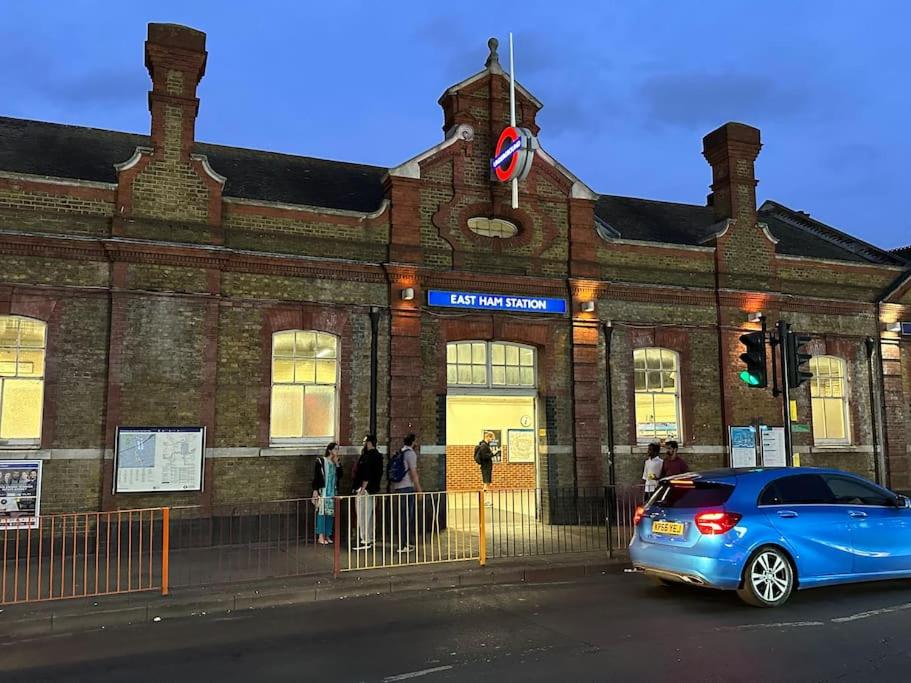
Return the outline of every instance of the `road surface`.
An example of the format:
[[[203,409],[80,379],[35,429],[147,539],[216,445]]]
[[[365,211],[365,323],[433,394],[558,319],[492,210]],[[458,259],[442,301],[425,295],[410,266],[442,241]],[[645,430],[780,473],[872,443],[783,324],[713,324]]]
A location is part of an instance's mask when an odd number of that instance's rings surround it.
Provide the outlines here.
[[[732,595],[689,588],[669,589],[653,586],[647,578],[618,571],[564,583],[488,587],[360,598],[216,616],[201,616],[112,630],[45,637],[0,644],[0,681],[153,681],[161,683],[184,681],[415,681],[427,683],[442,681],[657,681],[878,681],[911,679],[911,581],[801,592],[784,608],[769,611],[745,607]]]

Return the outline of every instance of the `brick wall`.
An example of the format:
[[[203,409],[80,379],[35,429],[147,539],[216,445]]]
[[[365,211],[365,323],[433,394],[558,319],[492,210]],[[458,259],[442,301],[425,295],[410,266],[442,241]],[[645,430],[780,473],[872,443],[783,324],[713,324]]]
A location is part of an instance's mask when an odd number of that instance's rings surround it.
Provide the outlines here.
[[[446,448],[446,490],[476,490],[482,487],[482,479],[479,465],[475,462],[473,457],[475,445],[464,445],[448,444]],[[526,489],[537,488],[535,463],[509,463],[508,445],[503,445],[503,463],[494,463],[491,487],[497,489]]]

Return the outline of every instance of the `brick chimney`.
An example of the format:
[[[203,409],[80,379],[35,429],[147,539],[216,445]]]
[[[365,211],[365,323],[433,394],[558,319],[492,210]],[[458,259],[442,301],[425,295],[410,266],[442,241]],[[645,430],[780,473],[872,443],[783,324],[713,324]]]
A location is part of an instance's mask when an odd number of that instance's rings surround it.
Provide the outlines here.
[[[757,183],[755,176],[754,163],[761,148],[759,129],[740,123],[730,122],[703,137],[703,154],[712,168],[713,180],[708,202],[713,207],[716,219],[741,219],[750,224],[756,223],[756,195],[755,190]]]
[[[145,46],[145,63],[152,80],[152,89],[149,93],[149,107],[151,114],[151,137],[156,154],[173,155],[185,160],[189,157],[195,137],[195,124],[199,102],[196,96],[196,90],[205,70],[207,54],[205,50],[205,32],[174,24],[149,23],[148,36]]]

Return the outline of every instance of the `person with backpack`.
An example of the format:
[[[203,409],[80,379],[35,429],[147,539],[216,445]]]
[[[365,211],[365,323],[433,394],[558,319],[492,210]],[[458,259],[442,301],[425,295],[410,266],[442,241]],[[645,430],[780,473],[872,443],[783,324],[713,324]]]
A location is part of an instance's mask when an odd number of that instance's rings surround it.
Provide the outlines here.
[[[368,433],[365,437],[362,453],[355,466],[353,480],[354,493],[356,497],[356,508],[359,543],[353,550],[366,550],[372,547],[375,537],[374,515],[375,503],[373,496],[379,493],[383,470],[383,457],[376,447],[377,440],[375,435]]]
[[[487,431],[484,435],[483,439],[476,447],[474,453],[475,462],[480,466],[485,503],[485,506],[490,507],[492,503],[489,498],[489,487],[492,481],[493,459],[493,453],[489,443],[494,439],[494,433]]]
[[[337,443],[333,442],[327,445],[324,457],[317,458],[314,470],[312,501],[316,509],[316,532],[318,536],[318,543],[324,545],[331,544],[334,531],[335,503],[335,498],[342,475],[342,467],[339,461],[339,448]]]
[[[393,536],[399,535],[398,552],[402,554],[414,551],[416,499],[416,494],[422,491],[417,468],[417,455],[414,449],[417,435],[410,433],[404,439],[402,448],[390,457],[387,469],[387,476],[391,492],[395,494],[402,494],[393,498],[399,521],[398,532],[393,528]]]

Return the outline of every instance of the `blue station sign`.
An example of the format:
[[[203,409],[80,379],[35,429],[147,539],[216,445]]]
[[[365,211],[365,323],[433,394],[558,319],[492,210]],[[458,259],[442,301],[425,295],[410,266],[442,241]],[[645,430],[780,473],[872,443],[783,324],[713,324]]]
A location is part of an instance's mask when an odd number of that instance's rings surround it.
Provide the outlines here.
[[[911,322],[901,322],[901,335],[911,336]]]
[[[462,309],[555,314],[565,314],[567,310],[567,303],[565,299],[559,298],[492,294],[454,291],[428,290],[428,304],[435,307],[454,308]]]

